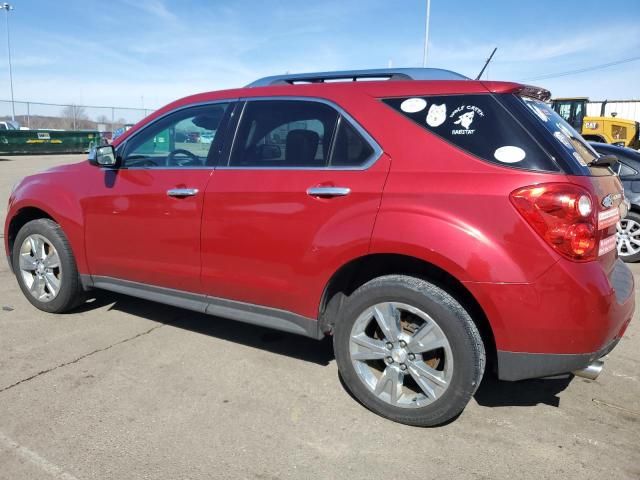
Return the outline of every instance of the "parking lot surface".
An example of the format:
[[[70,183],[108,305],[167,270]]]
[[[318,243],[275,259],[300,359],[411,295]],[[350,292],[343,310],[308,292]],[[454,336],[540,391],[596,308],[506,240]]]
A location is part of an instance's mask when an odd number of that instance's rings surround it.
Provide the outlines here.
[[[399,425],[373,415],[353,400],[340,384],[329,338],[321,342],[104,292],[70,315],[50,315],[34,309],[22,295],[4,259],[0,263],[0,479],[193,479],[236,478],[259,479],[314,478],[377,479],[418,478],[487,479],[508,478],[529,479],[640,479],[640,323],[635,318],[621,343],[606,360],[604,372],[595,383],[578,378],[507,383],[487,378],[463,414],[448,425],[427,430]],[[59,164],[83,160],[83,156],[0,157],[0,220],[3,226],[11,186],[23,176]],[[631,267],[640,286],[640,266]]]

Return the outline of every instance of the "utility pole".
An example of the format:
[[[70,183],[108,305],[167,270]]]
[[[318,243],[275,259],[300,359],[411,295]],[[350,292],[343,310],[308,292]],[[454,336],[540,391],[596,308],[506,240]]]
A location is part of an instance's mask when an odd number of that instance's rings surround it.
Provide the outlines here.
[[[422,66],[425,68],[427,64],[428,50],[429,35],[430,23],[430,16],[431,0],[427,0],[426,9],[425,35],[424,39],[423,62]]]
[[[10,34],[9,25],[9,12],[15,8],[8,3],[4,2],[5,3],[0,4],[0,9],[6,10],[6,21],[7,39],[8,57],[8,61],[10,81],[11,98],[12,108],[12,120],[15,121],[15,107],[13,85],[12,71],[11,54]]]

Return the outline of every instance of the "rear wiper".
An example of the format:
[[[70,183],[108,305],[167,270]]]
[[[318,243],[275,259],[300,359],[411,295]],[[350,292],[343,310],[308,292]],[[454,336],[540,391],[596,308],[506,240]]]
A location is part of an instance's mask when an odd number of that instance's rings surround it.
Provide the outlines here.
[[[618,159],[616,155],[610,154],[606,154],[608,155],[602,155],[598,157],[590,163],[590,166],[610,166],[614,165],[618,163]]]

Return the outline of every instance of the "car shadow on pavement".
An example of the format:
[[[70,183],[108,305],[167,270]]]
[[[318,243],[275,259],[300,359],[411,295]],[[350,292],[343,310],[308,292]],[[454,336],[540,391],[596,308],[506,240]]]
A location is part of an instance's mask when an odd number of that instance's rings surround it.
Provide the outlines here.
[[[94,298],[77,308],[74,312],[88,311],[110,304],[109,310],[115,310],[147,319],[152,321],[233,342],[301,360],[325,366],[329,364],[334,358],[331,338],[326,338],[320,341],[301,336],[245,323],[204,314],[145,300],[109,292],[96,292]]]
[[[94,297],[73,311],[79,313],[110,305],[108,309],[118,311],[174,327],[240,344],[324,366],[328,365],[334,358],[332,342],[329,337],[319,341],[309,338],[254,325],[195,312],[154,302],[105,291],[95,292]],[[498,380],[495,374],[488,371],[474,397],[479,405],[489,407],[522,406],[533,406],[541,404],[558,407],[560,400],[558,394],[568,387],[573,377],[527,380],[512,382]]]
[[[522,406],[533,406],[541,404],[558,407],[560,402],[558,394],[567,388],[573,378],[572,374],[561,378],[523,380],[515,382],[499,381],[493,373],[487,373],[474,397],[479,405],[489,407]]]

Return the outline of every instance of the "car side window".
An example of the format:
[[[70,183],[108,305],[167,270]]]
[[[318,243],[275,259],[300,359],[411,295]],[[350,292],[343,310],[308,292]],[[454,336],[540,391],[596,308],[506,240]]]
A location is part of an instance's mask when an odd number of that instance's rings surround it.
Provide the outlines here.
[[[636,170],[621,162],[619,162],[620,167],[619,168],[619,172],[618,172],[620,177],[630,176],[634,176],[638,173]]]
[[[373,155],[374,151],[373,147],[369,145],[350,123],[341,117],[335,140],[330,162],[330,166],[341,167],[354,167],[363,165]]]
[[[339,116],[337,111],[324,103],[300,100],[262,100],[258,101],[250,101],[246,104],[239,126],[229,164],[232,167],[254,167],[258,168],[293,167],[323,168],[328,166],[331,146]]]
[[[124,168],[184,168],[203,167],[210,164],[210,154],[213,150],[213,145],[218,143],[221,135],[220,127],[229,103],[220,103],[187,108],[171,114],[148,126],[133,136],[127,141],[122,162]]]

